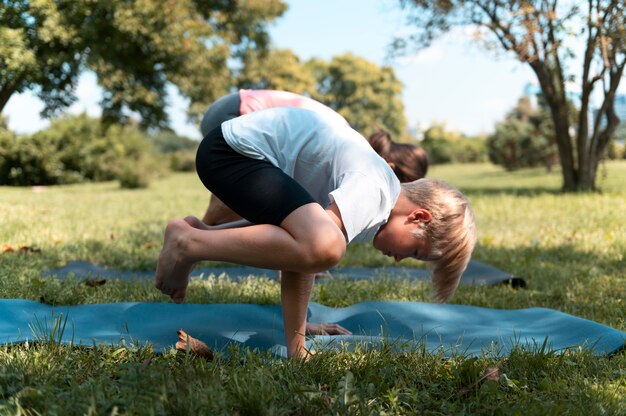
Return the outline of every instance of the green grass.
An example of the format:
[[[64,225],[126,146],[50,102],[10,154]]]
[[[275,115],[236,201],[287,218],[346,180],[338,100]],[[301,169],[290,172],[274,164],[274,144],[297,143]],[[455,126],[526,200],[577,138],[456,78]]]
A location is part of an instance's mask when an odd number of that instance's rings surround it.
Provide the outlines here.
[[[0,414],[485,414],[626,414],[626,358],[623,352],[611,357],[595,357],[585,350],[556,354],[546,351],[514,351],[511,356],[498,358],[453,356],[449,358],[420,351],[399,354],[391,349],[321,352],[308,362],[279,360],[264,353],[233,350],[210,363],[173,351],[157,356],[147,347],[72,347],[58,344],[51,335],[46,343],[0,347]],[[599,183],[603,193],[568,195],[559,194],[560,174],[537,169],[508,173],[489,165],[434,166],[429,176],[448,180],[468,194],[478,218],[479,240],[474,257],[526,279],[529,288],[520,291],[505,287],[460,287],[452,302],[499,308],[547,307],[597,321],[626,332],[626,162],[612,162],[603,166]],[[171,217],[202,214],[209,196],[193,174],[176,174],[157,181],[147,190],[123,191],[114,183],[51,187],[37,193],[29,188],[0,188],[0,243],[41,249],[40,253],[0,253],[0,297],[42,300],[53,305],[130,301],[168,301],[147,282],[110,282],[93,288],[74,278],[63,281],[41,278],[41,272],[81,258],[109,267],[149,271],[155,267],[164,226]],[[330,306],[343,306],[366,300],[395,300],[428,301],[431,286],[404,281],[358,282],[335,280],[316,285],[312,300]],[[191,282],[187,302],[199,303],[220,302],[279,303],[279,288],[276,282],[261,278],[251,278],[239,283],[223,279]],[[351,246],[343,265],[389,265],[391,261],[366,245]],[[497,366],[501,374],[498,381],[481,382],[481,375],[489,366]],[[419,266],[418,261],[404,260],[401,265]]]

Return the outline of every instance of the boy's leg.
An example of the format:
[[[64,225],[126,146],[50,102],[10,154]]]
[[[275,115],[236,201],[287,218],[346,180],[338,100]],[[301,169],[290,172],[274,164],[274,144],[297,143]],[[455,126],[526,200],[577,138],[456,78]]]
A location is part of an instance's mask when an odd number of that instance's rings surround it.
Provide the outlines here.
[[[240,228],[216,230],[202,230],[193,227],[182,219],[171,221],[166,228],[164,245],[158,260],[156,279],[156,286],[163,292],[170,295],[176,302],[182,302],[186,291],[188,275],[194,263],[203,260],[224,261],[257,267],[306,273],[313,273],[326,270],[336,264],[345,253],[346,243],[342,232],[319,204],[311,203],[302,206],[287,216],[280,225],[262,224]]]
[[[278,226],[267,224],[256,225],[240,228],[217,230],[206,230],[195,228],[183,219],[172,220],[166,228],[164,245],[158,260],[156,276],[156,287],[173,298],[178,304],[184,300],[190,271],[196,262],[202,260],[226,261],[257,267],[284,270],[281,282],[281,296],[283,303],[284,327],[289,357],[304,354],[304,336],[306,329],[306,314],[315,272],[325,270],[337,263],[345,253],[346,245],[343,233],[318,203],[311,203],[296,209]]]
[[[212,194],[208,208],[202,220],[202,222],[208,225],[219,225],[240,220],[243,219],[232,210],[217,197]]]

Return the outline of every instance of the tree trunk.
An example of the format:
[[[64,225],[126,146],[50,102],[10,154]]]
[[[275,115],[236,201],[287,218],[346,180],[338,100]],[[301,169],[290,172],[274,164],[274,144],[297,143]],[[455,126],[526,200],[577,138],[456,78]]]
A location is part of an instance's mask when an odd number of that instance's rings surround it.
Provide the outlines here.
[[[609,72],[609,78],[608,87],[604,92],[604,100],[598,112],[597,120],[595,120],[593,134],[590,140],[584,165],[582,163],[580,166],[582,172],[579,187],[580,190],[597,190],[596,186],[597,170],[600,162],[603,158],[610,142],[613,138],[616,129],[620,122],[620,120],[615,111],[615,96],[626,66],[626,59],[614,69]],[[602,127],[602,117],[606,118],[606,126]]]
[[[568,192],[577,191],[578,175],[574,159],[572,142],[569,131],[569,122],[567,102],[564,92],[564,86],[555,85],[556,79],[550,75],[551,71],[543,61],[538,60],[529,63],[536,75],[540,84],[541,89],[549,106],[553,122],[557,146],[562,169],[563,183],[563,190]]]
[[[0,90],[0,113],[1,115],[4,108],[15,91],[16,84],[7,84],[9,85],[4,85]]]
[[[562,170],[563,184],[562,191],[571,192],[576,191],[578,187],[579,173],[574,161],[572,145],[569,129],[569,124],[567,114],[564,110],[568,103],[555,103],[550,105],[559,156]]]

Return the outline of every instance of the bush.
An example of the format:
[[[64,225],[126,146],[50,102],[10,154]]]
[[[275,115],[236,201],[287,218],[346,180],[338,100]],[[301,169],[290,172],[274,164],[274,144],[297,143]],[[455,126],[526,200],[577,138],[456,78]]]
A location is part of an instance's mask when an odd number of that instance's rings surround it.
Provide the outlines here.
[[[621,143],[614,139],[608,144],[607,153],[607,159],[614,160],[626,158],[625,145],[624,143]]]
[[[126,126],[114,125],[108,128],[103,127],[99,121],[80,114],[80,116],[67,117],[54,121],[50,127],[31,136],[16,137],[0,132],[0,153],[3,157],[0,161],[0,184],[17,186],[67,184],[88,181],[101,181],[117,179],[129,163],[133,164],[141,160],[153,158],[152,145],[146,136],[134,126]]]
[[[540,131],[532,123],[512,118],[497,124],[495,133],[487,138],[487,146],[489,154],[489,158],[492,163],[499,165],[510,171],[526,167],[530,167],[545,166],[549,171],[553,165],[557,163],[558,158],[554,141]]]
[[[160,153],[176,153],[184,151],[193,151],[194,153],[200,142],[183,136],[179,136],[174,132],[168,130],[164,130],[150,136],[150,138],[156,151]]]
[[[169,154],[170,162],[170,170],[177,172],[191,172],[195,171],[195,160],[196,154],[195,150],[193,151],[180,151],[174,152]]]
[[[446,130],[444,125],[435,124],[424,132],[424,139],[421,144],[428,154],[429,160],[432,164],[454,163],[479,163],[487,160],[487,152],[484,138],[474,137],[470,138],[455,132]]]
[[[122,166],[118,175],[118,178],[121,188],[131,189],[148,188],[150,181],[150,173],[143,162],[138,162],[134,163],[129,161]]]
[[[486,139],[490,162],[499,165],[510,171],[521,168],[528,167],[545,166],[547,170],[551,170],[553,165],[558,164],[559,159],[552,119],[547,104],[540,94],[537,98],[538,107],[535,107],[530,97],[525,96],[519,99],[517,105],[508,113],[503,121],[496,124],[495,132]],[[571,124],[575,123],[577,112],[574,106],[570,103],[571,111]]]

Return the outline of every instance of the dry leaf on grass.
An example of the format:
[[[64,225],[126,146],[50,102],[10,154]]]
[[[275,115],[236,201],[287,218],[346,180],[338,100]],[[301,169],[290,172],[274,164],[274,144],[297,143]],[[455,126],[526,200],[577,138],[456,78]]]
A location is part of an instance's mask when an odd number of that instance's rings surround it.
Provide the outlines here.
[[[88,279],[84,281],[87,286],[92,287],[101,286],[105,284],[107,280],[105,279]]]
[[[177,331],[178,336],[178,340],[176,344],[176,349],[179,351],[189,351],[194,354],[211,362],[214,356],[212,351],[205,343],[194,338],[187,334],[183,329]]]
[[[35,248],[28,246],[22,246],[18,248],[14,248],[11,244],[6,244],[6,243],[0,245],[0,252],[3,253],[10,253],[14,252],[23,253],[41,253],[41,249]]]

